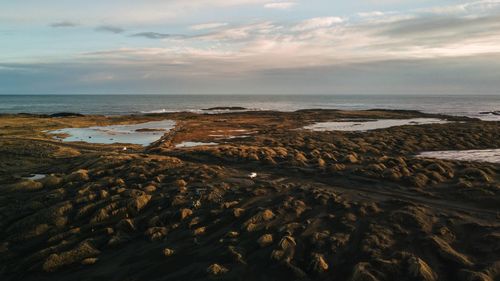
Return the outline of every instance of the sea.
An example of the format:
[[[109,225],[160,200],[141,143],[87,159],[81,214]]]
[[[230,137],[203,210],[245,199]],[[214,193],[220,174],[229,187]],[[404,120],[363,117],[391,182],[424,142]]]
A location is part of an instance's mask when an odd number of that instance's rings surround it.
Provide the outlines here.
[[[51,114],[61,112],[69,112],[87,114],[116,115],[173,112],[186,111],[204,113],[210,113],[209,108],[218,107],[243,107],[249,110],[260,110],[293,111],[303,109],[342,109],[346,110],[389,109],[416,110],[428,113],[439,113],[458,116],[465,116],[479,118],[485,120],[500,121],[500,95],[411,95],[270,95],[141,95],[0,95],[0,114],[17,113]]]

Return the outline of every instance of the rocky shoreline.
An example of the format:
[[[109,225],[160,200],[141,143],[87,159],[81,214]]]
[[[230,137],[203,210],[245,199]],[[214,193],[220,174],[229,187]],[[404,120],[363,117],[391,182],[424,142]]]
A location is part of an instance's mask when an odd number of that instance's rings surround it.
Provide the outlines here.
[[[414,157],[423,151],[500,149],[500,122],[396,110],[341,111],[337,110],[301,110],[294,112],[251,111],[209,114],[171,113],[128,116],[82,116],[77,114],[50,116],[20,115],[0,115],[0,280],[11,280],[227,280],[500,280],[500,164],[484,162],[470,162]],[[93,144],[82,142],[61,142],[48,132],[62,128],[134,124],[167,119],[175,121],[175,127],[149,146],[122,144]],[[313,123],[344,120],[405,119],[411,118],[440,118],[449,123],[400,126],[362,132],[314,131],[303,129]],[[175,147],[184,141],[202,144],[191,147]],[[36,180],[26,179],[33,174],[48,175]]]

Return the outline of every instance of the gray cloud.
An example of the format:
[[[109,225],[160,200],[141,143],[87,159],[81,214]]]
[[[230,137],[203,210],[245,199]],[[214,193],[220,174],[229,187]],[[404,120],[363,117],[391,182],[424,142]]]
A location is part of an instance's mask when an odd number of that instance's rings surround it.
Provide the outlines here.
[[[410,95],[429,94],[497,94],[500,87],[500,55],[484,55],[470,57],[380,61],[334,66],[308,67],[292,69],[273,69],[257,71],[241,74],[236,73],[221,75],[207,71],[198,72],[190,65],[169,65],[163,61],[149,62],[138,61],[133,64],[115,64],[108,61],[71,63],[18,65],[14,64],[0,64],[0,94],[17,93],[100,93],[104,92],[139,93],[250,94],[254,93],[287,94],[406,94]],[[107,77],[114,79],[103,79]]]
[[[74,22],[68,21],[61,21],[59,22],[55,22],[49,25],[52,27],[57,28],[71,27],[75,27],[79,25],[79,24]]]
[[[168,34],[153,32],[140,32],[142,33],[137,33],[130,35],[133,37],[142,37],[150,39],[158,39],[177,38],[184,38],[184,35]]]
[[[467,17],[463,17],[451,15],[433,15],[429,16],[425,16],[383,24],[376,26],[361,26],[366,30],[370,30],[374,36],[384,39],[370,46],[372,48],[381,48],[394,51],[408,50],[412,48],[418,48],[419,55],[423,56],[431,54],[431,52],[441,50],[439,55],[449,56],[474,54],[475,53],[482,53],[495,52],[494,46],[500,44],[500,16]]]
[[[445,33],[451,31],[457,32],[478,31],[483,31],[492,28],[500,28],[500,16],[490,16],[467,18],[469,17],[446,16],[440,15],[442,16],[428,16],[405,20],[394,23],[388,26],[383,33],[387,35],[410,35],[421,34],[425,35],[428,34]]]
[[[106,32],[117,34],[125,32],[125,29],[124,29],[120,27],[108,25],[103,25],[96,27],[95,31]]]

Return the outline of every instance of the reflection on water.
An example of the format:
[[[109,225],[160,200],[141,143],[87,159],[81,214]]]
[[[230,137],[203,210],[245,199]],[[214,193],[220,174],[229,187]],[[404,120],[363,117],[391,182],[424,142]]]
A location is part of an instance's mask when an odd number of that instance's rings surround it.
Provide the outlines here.
[[[316,131],[365,131],[386,128],[398,126],[409,125],[439,124],[449,123],[448,121],[440,119],[432,118],[415,118],[411,119],[390,119],[354,121],[336,122],[321,122],[311,125],[304,127],[306,129]]]
[[[159,140],[163,135],[175,126],[175,122],[170,120],[164,120],[160,121],[155,121],[137,124],[125,125],[99,126],[84,128],[67,128],[51,131],[52,134],[67,134],[67,137],[62,138],[63,141],[68,142],[82,141],[89,143],[109,144],[116,143],[125,143],[136,144],[145,146],[150,144],[155,141]]]
[[[46,177],[46,175],[44,174],[34,174],[32,175],[28,176],[30,177],[23,177],[23,179],[34,180],[34,181],[39,180],[40,180]]]
[[[441,151],[433,151],[420,153],[417,157],[428,158],[433,158],[450,160],[469,161],[485,162],[496,163],[500,163],[500,149],[487,149],[483,150],[475,150]]]
[[[206,143],[202,142],[196,142],[186,141],[176,145],[175,147],[178,148],[184,148],[200,146],[209,146],[218,145],[217,143],[211,142]]]

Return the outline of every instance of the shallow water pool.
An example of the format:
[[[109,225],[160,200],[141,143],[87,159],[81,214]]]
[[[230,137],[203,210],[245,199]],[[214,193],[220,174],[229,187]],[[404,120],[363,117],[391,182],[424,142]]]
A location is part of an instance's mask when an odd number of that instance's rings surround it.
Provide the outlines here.
[[[432,158],[450,160],[468,161],[485,162],[496,163],[500,163],[500,149],[487,149],[483,150],[466,150],[444,151],[433,151],[420,153],[417,157],[428,158]]]
[[[35,181],[43,179],[48,175],[42,174],[34,174],[27,177],[23,177],[23,179],[33,180]]]
[[[207,143],[203,142],[198,142],[184,141],[186,142],[182,142],[174,146],[177,148],[185,148],[201,146],[211,146],[218,145],[218,143],[210,142]]]
[[[137,124],[104,126],[98,126],[83,128],[67,128],[51,131],[52,134],[67,134],[67,137],[62,138],[63,141],[68,142],[74,142],[81,141],[89,143],[107,144],[122,143],[136,144],[146,146],[158,140],[167,132],[174,128],[175,122],[171,120],[164,120],[160,121],[155,121]]]
[[[347,121],[327,122],[320,122],[304,127],[304,129],[316,131],[366,131],[387,128],[398,126],[411,125],[439,124],[449,123],[445,120],[435,118],[415,118],[411,119],[390,119],[368,120],[353,121],[351,120]]]

